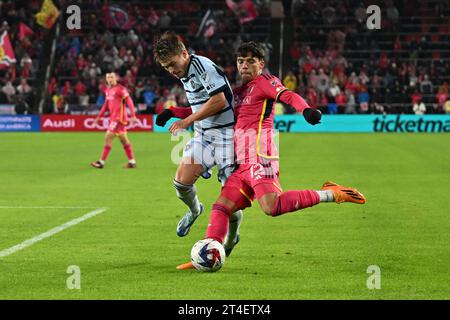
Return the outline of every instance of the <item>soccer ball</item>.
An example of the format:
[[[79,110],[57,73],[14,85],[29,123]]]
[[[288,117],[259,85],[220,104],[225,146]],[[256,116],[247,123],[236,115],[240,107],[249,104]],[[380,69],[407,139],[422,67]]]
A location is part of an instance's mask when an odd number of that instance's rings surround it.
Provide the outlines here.
[[[219,270],[223,265],[226,257],[224,248],[222,244],[217,241],[213,239],[204,239],[195,243],[191,251],[191,260],[195,268],[200,271],[209,272],[215,272]]]

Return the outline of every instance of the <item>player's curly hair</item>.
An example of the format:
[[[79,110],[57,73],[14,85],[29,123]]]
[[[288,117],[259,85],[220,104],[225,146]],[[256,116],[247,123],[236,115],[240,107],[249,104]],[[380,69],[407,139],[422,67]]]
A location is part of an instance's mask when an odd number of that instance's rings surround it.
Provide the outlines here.
[[[250,54],[254,57],[256,57],[261,60],[264,60],[265,55],[265,51],[262,45],[258,43],[251,41],[249,42],[245,42],[240,45],[237,50],[236,54],[236,58],[240,56],[244,57]]]
[[[154,58],[158,63],[165,61],[170,58],[181,53],[185,48],[185,46],[181,39],[179,35],[171,31],[167,31],[161,35],[156,42],[153,47],[153,52]]]

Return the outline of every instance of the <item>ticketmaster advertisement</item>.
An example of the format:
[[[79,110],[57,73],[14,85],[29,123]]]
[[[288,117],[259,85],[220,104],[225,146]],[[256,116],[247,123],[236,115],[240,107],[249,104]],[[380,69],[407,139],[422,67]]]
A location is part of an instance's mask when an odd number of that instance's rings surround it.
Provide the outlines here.
[[[405,132],[431,133],[450,132],[450,114],[442,115],[412,115],[408,114],[394,115],[323,115],[321,123],[317,125],[313,126],[307,123],[301,114],[295,114],[291,115],[281,115],[275,116],[274,128],[280,132],[290,132],[294,133],[305,132],[338,132],[347,133],[356,132],[375,133],[382,132],[387,133],[396,132],[400,133]],[[178,119],[171,119],[164,127],[160,127],[154,124],[154,132],[167,132],[170,125]]]

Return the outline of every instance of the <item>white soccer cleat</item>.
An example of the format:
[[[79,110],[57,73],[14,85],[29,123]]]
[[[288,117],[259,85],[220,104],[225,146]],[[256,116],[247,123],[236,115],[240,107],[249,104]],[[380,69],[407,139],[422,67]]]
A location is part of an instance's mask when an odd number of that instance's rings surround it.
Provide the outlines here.
[[[183,237],[187,235],[189,232],[191,227],[194,223],[195,221],[201,214],[204,210],[204,207],[202,203],[200,203],[200,211],[198,215],[194,215],[191,211],[188,211],[179,222],[177,226],[177,234],[179,237]]]

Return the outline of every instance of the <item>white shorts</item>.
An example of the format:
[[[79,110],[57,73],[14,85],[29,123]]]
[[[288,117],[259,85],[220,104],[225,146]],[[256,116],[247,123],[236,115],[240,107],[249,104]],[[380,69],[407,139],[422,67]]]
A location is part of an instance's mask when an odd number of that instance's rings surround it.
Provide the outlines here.
[[[218,129],[206,134],[201,134],[197,133],[186,145],[183,152],[183,158],[192,158],[195,164],[201,164],[204,169],[202,176],[203,178],[207,179],[211,177],[213,167],[217,165],[218,169],[218,179],[223,185],[234,169],[235,158],[234,155],[234,138],[228,129],[227,131]]]

